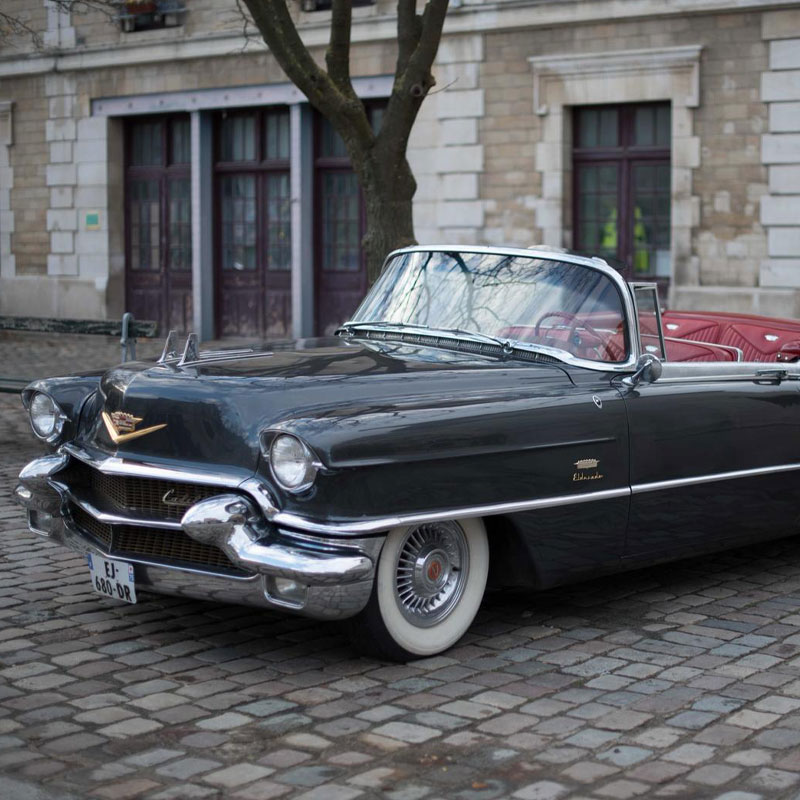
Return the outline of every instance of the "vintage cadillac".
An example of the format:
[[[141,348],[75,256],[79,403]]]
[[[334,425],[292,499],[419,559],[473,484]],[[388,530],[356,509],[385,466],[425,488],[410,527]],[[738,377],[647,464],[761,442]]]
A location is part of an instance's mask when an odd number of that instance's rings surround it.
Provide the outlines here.
[[[286,610],[318,619],[349,619],[356,645],[377,656],[403,660],[442,652],[459,640],[473,621],[487,586],[547,588],[576,579],[798,532],[800,459],[800,322],[719,313],[660,312],[655,285],[628,283],[604,261],[542,249],[409,247],[392,253],[367,298],[334,337],[234,350],[199,351],[193,334],[179,353],[172,333],[157,363],[128,362],[105,372],[35,381],[22,392],[34,432],[51,451],[23,468],[16,492],[32,531],[86,555],[92,587],[102,595],[134,603],[140,590]]]

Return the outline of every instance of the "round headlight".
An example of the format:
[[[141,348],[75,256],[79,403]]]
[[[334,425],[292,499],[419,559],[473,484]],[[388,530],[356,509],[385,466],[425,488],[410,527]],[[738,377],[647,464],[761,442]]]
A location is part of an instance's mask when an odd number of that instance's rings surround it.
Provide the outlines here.
[[[62,423],[63,416],[58,406],[47,394],[36,392],[32,397],[29,408],[30,421],[35,434],[42,439],[47,440],[57,434]]]
[[[293,436],[285,434],[280,434],[272,442],[269,453],[270,464],[274,477],[285,489],[292,491],[299,491],[310,487],[315,480],[317,469],[312,453],[302,441]]]

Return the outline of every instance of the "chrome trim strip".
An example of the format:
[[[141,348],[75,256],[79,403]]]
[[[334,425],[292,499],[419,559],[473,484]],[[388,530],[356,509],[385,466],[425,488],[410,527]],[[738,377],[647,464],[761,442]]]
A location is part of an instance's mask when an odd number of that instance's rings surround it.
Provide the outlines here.
[[[632,485],[632,493],[636,494],[702,484],[726,480],[730,480],[749,477],[756,477],[766,475],[800,470],[800,463],[789,464],[719,473],[642,484]]]
[[[384,532],[395,527],[414,525],[460,518],[480,517],[508,513],[513,513],[553,507],[627,497],[632,493],[629,487],[586,493],[551,497],[518,502],[484,505],[405,515],[401,515],[348,522],[318,523],[304,517],[288,512],[277,512],[270,520],[276,524],[316,533],[339,534],[364,534]]]
[[[758,381],[764,383],[775,380],[770,376],[760,375],[756,372],[737,375],[716,375],[693,376],[669,378],[661,378],[656,382],[659,384],[687,384],[717,382],[751,382]],[[789,380],[793,379],[793,375],[787,375],[786,379]],[[673,364],[681,362],[668,362]]]
[[[63,488],[66,496],[73,504],[77,506],[100,522],[111,525],[123,525],[181,531],[182,529],[180,523],[142,517],[130,517],[102,511],[97,508],[91,503],[74,495],[67,486],[54,480],[57,485]]]
[[[69,443],[62,446],[59,450],[72,456],[105,474],[150,478],[161,478],[169,480],[203,484],[219,487],[237,488],[253,474],[248,473],[237,476],[217,472],[168,468],[143,462],[130,462],[115,456],[97,457],[75,444]]]
[[[736,357],[736,362],[743,362],[743,349],[734,346],[724,345],[715,343],[685,339],[678,337],[664,336],[665,342],[674,342],[681,343],[696,344],[714,349],[719,349],[728,352],[733,352]],[[677,361],[669,363],[686,363]]]

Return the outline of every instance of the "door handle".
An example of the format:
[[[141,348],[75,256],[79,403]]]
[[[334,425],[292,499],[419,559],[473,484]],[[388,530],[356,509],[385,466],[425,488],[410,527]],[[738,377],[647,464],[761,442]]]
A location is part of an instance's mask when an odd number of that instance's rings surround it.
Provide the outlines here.
[[[789,375],[787,370],[782,368],[774,368],[770,369],[756,370],[755,382],[766,381],[780,383],[784,380],[788,379]]]

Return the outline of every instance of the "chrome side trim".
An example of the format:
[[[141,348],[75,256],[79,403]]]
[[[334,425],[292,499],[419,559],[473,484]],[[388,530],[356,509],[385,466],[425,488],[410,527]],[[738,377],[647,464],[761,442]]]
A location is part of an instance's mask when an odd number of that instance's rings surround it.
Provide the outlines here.
[[[660,378],[658,384],[688,384],[718,382],[766,382],[770,380],[771,376],[760,374],[756,370],[755,372],[738,375],[713,375],[667,378]],[[797,376],[787,375],[786,380],[796,380]]]
[[[462,518],[479,517],[518,512],[627,497],[632,493],[629,487],[625,487],[588,493],[551,497],[525,501],[448,509],[440,511],[377,518],[349,522],[319,523],[304,517],[288,512],[277,512],[270,520],[276,524],[311,532],[329,534],[367,534],[384,532],[392,528]]]
[[[790,464],[710,474],[685,478],[654,482],[645,484],[639,484],[632,486],[632,493],[636,494],[702,484],[726,480],[731,480],[800,470],[800,463]]]
[[[270,519],[274,523],[315,533],[328,534],[365,534],[383,532],[395,527],[421,524],[460,518],[479,517],[520,512],[628,497],[634,494],[678,488],[685,486],[773,474],[800,470],[800,463],[789,464],[689,477],[581,494],[556,496],[527,501],[448,509],[439,511],[355,521],[348,523],[318,523],[303,517],[286,512],[278,512]]]

